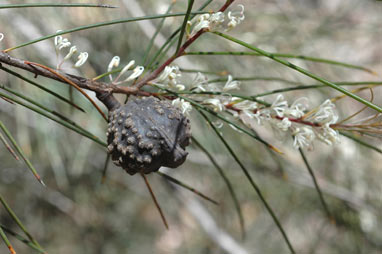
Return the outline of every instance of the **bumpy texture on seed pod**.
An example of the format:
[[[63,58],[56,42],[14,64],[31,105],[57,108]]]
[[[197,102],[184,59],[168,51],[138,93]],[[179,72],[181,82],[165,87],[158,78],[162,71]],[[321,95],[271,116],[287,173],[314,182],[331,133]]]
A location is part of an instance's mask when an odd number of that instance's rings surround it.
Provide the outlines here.
[[[157,170],[162,166],[174,168],[180,166],[185,160],[188,153],[184,149],[189,144],[189,140],[191,136],[189,119],[184,116],[179,109],[172,106],[170,102],[166,101],[162,101],[154,97],[146,97],[140,98],[131,96],[125,105],[116,108],[109,112],[109,123],[107,132],[108,150],[112,157],[114,164],[120,166],[132,175],[138,172],[149,173]]]

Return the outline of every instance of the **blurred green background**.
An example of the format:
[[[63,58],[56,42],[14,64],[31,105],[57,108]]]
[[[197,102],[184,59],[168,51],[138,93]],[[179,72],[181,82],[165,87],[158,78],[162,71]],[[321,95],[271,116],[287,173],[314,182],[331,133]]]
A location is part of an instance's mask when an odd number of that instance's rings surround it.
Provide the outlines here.
[[[158,174],[150,174],[148,178],[170,224],[170,231],[165,229],[141,177],[129,175],[110,163],[105,184],[100,184],[107,151],[99,145],[29,110],[0,100],[0,119],[11,132],[45,181],[47,188],[43,188],[33,177],[24,164],[15,160],[1,144],[0,149],[0,192],[31,233],[49,253],[109,253],[241,253],[289,253],[285,243],[270,216],[238,166],[212,131],[194,110],[191,117],[193,134],[213,155],[230,179],[237,194],[245,220],[246,238],[241,238],[238,216],[223,180],[203,152],[194,145],[189,146],[189,159],[179,168],[161,170],[201,191],[219,202],[218,207],[165,181]],[[326,216],[311,179],[298,151],[292,147],[292,139],[273,132],[268,125],[255,128],[260,136],[283,151],[284,155],[273,155],[264,146],[225,126],[221,130],[248,169],[279,218],[293,245],[298,253],[382,253],[382,185],[381,154],[361,146],[342,136],[341,143],[331,146],[316,141],[314,150],[306,152],[334,219],[330,221]],[[291,59],[293,63],[331,81],[378,81],[382,72],[382,3],[377,1],[340,0],[258,1],[243,0],[237,2],[245,5],[245,21],[229,33],[233,36],[271,52],[287,53],[325,58],[366,66],[377,74],[325,64]],[[114,19],[165,13],[171,0],[150,0],[90,1],[80,2],[109,4],[119,7],[115,9],[95,8],[44,8],[0,9],[0,32],[5,35],[0,48],[5,49],[56,31]],[[121,56],[121,66],[134,59],[140,65],[147,46],[160,19],[102,27],[65,35],[78,49],[89,53],[88,62],[78,70],[72,69],[70,63],[63,64],[64,71],[92,78],[105,72],[112,56]],[[265,58],[250,56],[185,56],[175,62],[183,68],[216,72],[210,79],[229,73],[235,77],[267,77],[284,79],[290,82],[260,80],[243,82],[241,93],[254,94],[290,86],[294,83],[315,84],[312,80],[294,71]],[[77,91],[73,92],[74,101],[86,110],[87,114],[77,111],[48,94],[0,70],[0,83],[20,92],[61,113],[104,140],[106,124],[93,107]],[[14,56],[54,67],[57,61],[52,39],[9,52]],[[190,47],[190,51],[244,51],[244,49],[212,34],[206,34]],[[319,106],[325,99],[341,95],[330,88],[286,92],[285,97],[291,102],[301,97],[308,97],[311,107]],[[150,57],[182,22],[182,17],[166,19]],[[341,118],[345,118],[363,107],[359,102],[346,98],[336,102]],[[69,99],[69,89],[66,85],[40,77],[34,80]],[[4,209],[0,206],[0,223],[19,233],[17,226]],[[26,245],[9,236],[18,253],[34,253]],[[185,12],[188,2],[177,0],[172,12]],[[374,87],[374,104],[382,105],[381,87]],[[381,149],[381,137],[365,137],[361,138]],[[217,10],[225,1],[215,0],[206,10]],[[185,84],[194,78],[195,73],[183,73]],[[358,94],[370,99],[370,92],[366,90]],[[366,110],[360,115],[365,116],[375,114],[372,110]],[[6,253],[7,247],[1,242],[0,253]],[[195,0],[194,10],[205,1]],[[32,79],[34,75],[13,69]],[[0,1],[1,5],[17,1]],[[270,102],[276,97],[263,97]],[[65,3],[76,1],[55,1]]]

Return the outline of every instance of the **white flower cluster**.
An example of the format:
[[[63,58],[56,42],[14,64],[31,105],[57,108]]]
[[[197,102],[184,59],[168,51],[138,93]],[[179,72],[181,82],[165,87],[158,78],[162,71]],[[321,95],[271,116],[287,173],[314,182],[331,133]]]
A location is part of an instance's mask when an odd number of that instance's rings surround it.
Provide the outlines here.
[[[179,91],[183,91],[185,88],[185,86],[179,82],[182,75],[180,71],[178,66],[166,66],[165,68],[159,76],[155,79],[150,82],[153,83],[159,86],[172,89],[175,89]]]
[[[54,41],[57,58],[59,57],[59,54],[62,49],[66,48],[71,46],[71,42],[66,38],[64,38],[60,35],[56,36],[55,35]],[[80,52],[74,65],[75,69],[81,66],[87,61],[88,57],[88,53],[86,52]],[[62,61],[57,64],[57,69],[60,69],[63,63],[74,55],[78,51],[76,46],[72,46],[69,51],[63,59]],[[57,33],[62,31],[58,30]]]
[[[210,31],[215,31],[221,29],[228,31],[234,28],[243,21],[245,17],[244,14],[244,6],[240,4],[237,6],[241,9],[238,11],[229,11],[227,15],[228,19],[228,23],[224,25],[225,19],[225,15],[223,12],[219,12],[211,14],[203,14],[188,22],[188,27],[193,26],[192,31],[190,34],[191,37],[203,29],[207,29]]]
[[[190,91],[199,92],[211,91],[216,92],[225,92],[239,88],[240,82],[232,79],[234,78],[229,74],[225,85],[221,88],[214,84],[208,83],[208,78],[199,72],[189,86],[191,87]],[[167,66],[161,74],[155,79],[149,82],[164,88],[172,89],[180,92],[185,90],[186,86],[181,83],[180,79],[182,76],[178,66]],[[212,107],[214,111],[219,112],[226,110],[223,104],[227,102],[227,96],[221,95],[222,96],[215,95],[211,98],[205,98],[205,96],[193,95],[189,98],[200,101],[204,104]],[[183,112],[188,114],[192,109],[192,105],[188,102],[178,98],[173,101],[173,105],[179,107]]]
[[[116,79],[113,80],[112,74],[109,74],[110,81],[115,85],[128,82],[133,80],[137,78],[142,74],[144,70],[144,66],[136,66],[128,77],[121,81],[119,81],[119,80],[123,74],[124,74],[134,66],[135,62],[134,60],[131,60],[121,71],[116,78]],[[110,62],[108,66],[107,72],[111,72],[113,69],[118,67],[120,63],[120,57],[118,56],[114,56]]]
[[[227,80],[223,88],[207,82],[201,83],[200,84],[195,87],[197,87],[196,91],[201,91],[206,92],[204,91],[217,92],[227,92],[231,90],[239,89],[240,83],[240,81],[233,80],[233,77],[229,74]],[[203,97],[202,102],[202,103],[208,105],[210,105],[215,112],[221,112],[225,110],[225,104],[229,103],[230,97],[226,97],[224,94],[219,96],[214,94],[213,98],[204,99]],[[197,74],[200,75],[202,74]]]
[[[338,115],[336,111],[335,106],[330,100],[327,100],[316,109],[306,114],[308,99],[303,97],[296,100],[293,104],[289,106],[288,103],[280,93],[270,107],[261,107],[255,102],[239,99],[241,98],[232,98],[233,108],[241,110],[239,114],[235,111],[231,112],[238,117],[240,117],[242,113],[250,119],[256,120],[257,124],[261,124],[266,121],[279,130],[285,132],[289,131],[293,135],[294,139],[293,146],[296,148],[312,148],[313,142],[314,140],[318,139],[329,145],[339,142],[339,136],[338,131],[334,130],[331,125],[336,123],[338,119]],[[246,124],[250,126],[251,121],[242,121]]]
[[[280,93],[270,106],[265,106],[256,102],[232,96],[228,91],[234,90],[240,88],[240,81],[235,80],[231,75],[228,75],[227,80],[224,86],[220,86],[208,82],[208,78],[199,72],[189,86],[189,92],[195,92],[195,94],[183,95],[208,107],[217,112],[230,112],[235,118],[239,119],[250,128],[254,128],[254,124],[260,125],[264,123],[268,123],[276,129],[282,132],[288,132],[293,135],[294,139],[293,146],[296,148],[312,148],[314,140],[318,139],[329,145],[339,142],[339,135],[337,131],[330,126],[334,124],[338,121],[338,116],[335,105],[328,99],[315,109],[308,112],[308,99],[304,97],[296,99],[290,106]],[[182,75],[177,66],[167,66],[163,72],[156,79],[150,82],[163,88],[174,89],[180,93],[187,88],[185,85],[181,84],[179,79]],[[184,114],[189,114],[192,109],[191,104],[183,99],[178,98],[173,101],[173,105],[180,108]]]

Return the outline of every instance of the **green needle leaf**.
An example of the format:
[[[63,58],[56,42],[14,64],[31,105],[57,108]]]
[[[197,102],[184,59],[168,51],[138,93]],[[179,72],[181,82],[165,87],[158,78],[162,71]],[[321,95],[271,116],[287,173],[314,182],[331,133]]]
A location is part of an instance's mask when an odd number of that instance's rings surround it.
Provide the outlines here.
[[[355,65],[342,62],[329,59],[314,57],[302,55],[287,54],[283,53],[269,53],[276,57],[282,58],[297,59],[314,62],[324,63],[332,65],[336,65],[341,66],[347,68],[356,69],[368,72],[374,75],[375,75],[375,71],[374,71],[370,69],[359,65]],[[204,52],[201,51],[197,52],[188,52],[184,55],[223,55],[246,56],[263,56],[262,54],[254,52],[243,52],[221,51],[214,51]]]
[[[4,242],[7,246],[10,251],[11,254],[16,254],[16,251],[15,253],[14,249],[9,241],[2,228],[0,226],[0,236],[3,240]]]
[[[316,189],[321,203],[323,207],[325,212],[330,220],[334,220],[333,216],[331,214],[327,204],[324,198],[321,190],[318,184],[317,179],[312,168],[307,159],[302,149],[300,148],[299,147],[299,152],[310,175],[311,175],[314,185]]]
[[[165,47],[170,44],[170,46],[174,43],[177,37],[178,39],[177,34],[181,31],[181,27],[178,28],[178,29],[173,32],[162,46],[156,53],[145,69],[150,69],[155,62],[156,62],[158,57],[164,54],[161,54]],[[201,11],[209,5],[213,0],[208,0],[197,10],[200,11]],[[197,13],[191,13],[191,20]],[[167,52],[168,48],[167,50],[164,52]],[[198,13],[200,14],[202,14],[203,13]]]
[[[33,81],[5,67],[0,65],[0,69],[5,71],[12,75],[21,79],[27,82],[52,95],[70,105],[83,112],[85,112],[82,108],[77,105],[73,103],[69,100],[59,94],[56,93]]]
[[[159,171],[155,172],[167,180],[188,190],[199,196],[208,201],[216,205],[219,205],[219,203],[211,198],[210,198],[204,194],[190,186],[170,176]]]
[[[59,3],[33,3],[29,4],[14,4],[0,5],[0,9],[18,8],[22,8],[41,7],[89,7],[108,8],[116,8],[118,7],[102,4],[85,4],[75,3],[71,4]]]
[[[183,16],[186,14],[184,13],[173,13],[171,14],[167,14],[155,15],[139,17],[130,18],[113,20],[114,21],[101,22],[93,24],[78,27],[58,32],[45,36],[39,38],[22,44],[8,49],[4,50],[4,52],[8,52],[12,50],[27,46],[44,40],[52,38],[59,35],[63,35],[69,33],[95,28],[99,27],[112,25],[117,24],[132,22],[144,20],[156,19],[160,18],[169,17]],[[201,14],[206,12],[202,12],[198,11],[192,13],[197,14]]]
[[[145,51],[145,53],[143,59],[143,64],[146,65],[147,63],[148,57],[151,50],[153,46],[155,40],[160,31],[163,26],[165,19],[164,17],[160,22],[154,34],[150,40],[150,41]],[[166,14],[170,13],[171,9],[172,9],[176,2],[174,0],[169,6],[167,10],[166,9]]]
[[[16,233],[4,226],[5,225],[0,224],[0,228],[10,235],[14,236],[15,238],[24,243],[27,245],[40,253],[46,253],[45,251],[34,244],[30,241],[26,239],[20,235]]]
[[[377,111],[382,113],[382,108],[356,95],[341,87],[336,84],[324,79],[319,77],[312,73],[287,61],[281,59],[277,57],[272,54],[251,45],[235,38],[225,34],[218,32],[213,32],[213,33],[238,44],[243,46],[256,52],[273,60],[282,64],[303,74],[324,84],[335,89],[340,92],[360,102]]]
[[[179,37],[178,44],[176,49],[176,53],[174,54],[177,54],[182,44],[183,37],[186,29],[188,20],[189,20],[191,11],[194,3],[194,0],[188,0],[188,6],[185,17],[183,23],[181,27],[181,29]]]
[[[0,193],[0,201],[4,207],[5,209],[11,217],[19,227],[25,234],[32,243],[38,247],[41,248],[41,247],[39,244],[32,236],[25,227],[20,220],[13,211],[2,196]]]
[[[243,214],[238,199],[231,182],[224,172],[223,170],[217,162],[212,155],[199,141],[194,138],[196,137],[192,137],[192,142],[201,149],[209,159],[220,175],[225,183],[227,187],[231,197],[234,203],[235,208],[238,215],[241,231],[242,237],[244,240],[245,236],[245,223]]]
[[[70,124],[67,122],[56,118],[51,116],[38,108],[30,106],[23,102],[6,94],[0,92],[0,96],[2,96],[16,103],[25,107],[54,121],[76,132],[81,135],[86,137],[101,145],[105,147],[107,146],[107,144],[94,135],[82,130],[79,128]]]
[[[279,229],[291,253],[295,253],[294,249],[291,244],[288,237],[283,228],[280,222],[275,214],[273,210],[268,203],[262,193],[260,189],[253,179],[250,175],[248,170],[240,160],[228,143],[222,135],[212,123],[208,117],[201,111],[199,109],[199,112],[209,124],[219,138],[227,149],[231,155],[238,164],[254,189],[261,201],[264,205],[269,214],[270,214],[276,225]]]
[[[0,128],[11,142],[12,144],[15,148],[26,164],[27,166],[38,181],[44,186],[46,186],[45,185],[41,178],[34,167],[24,153],[21,148],[17,143],[9,131],[4,124],[0,121]]]
[[[0,138],[2,142],[7,149],[12,155],[15,159],[19,161],[20,160],[16,153],[15,152],[12,148],[8,143],[4,136],[3,137],[2,133],[0,133]]]

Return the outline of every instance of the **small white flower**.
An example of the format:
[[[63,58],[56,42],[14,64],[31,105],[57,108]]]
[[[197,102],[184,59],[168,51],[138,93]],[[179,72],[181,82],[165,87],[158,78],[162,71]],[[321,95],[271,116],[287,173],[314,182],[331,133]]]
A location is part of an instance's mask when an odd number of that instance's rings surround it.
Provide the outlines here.
[[[210,14],[202,14],[202,15],[198,17],[197,22],[194,28],[191,36],[195,35],[196,33],[205,28],[208,28],[210,23],[209,18],[210,18]]]
[[[120,57],[118,56],[114,56],[110,62],[109,63],[107,70],[107,72],[110,72],[113,68],[117,68],[119,66],[120,62]]]
[[[67,47],[71,46],[71,44],[67,38],[64,38],[60,35],[56,36],[55,35],[54,42],[55,46],[57,54],[59,53],[57,52],[64,48]],[[56,31],[57,33],[62,31],[63,30],[58,30]]]
[[[258,106],[256,102],[251,101],[247,100],[243,100],[243,101],[234,104],[234,107],[238,109],[243,110],[253,111],[258,108]],[[238,97],[234,97],[233,96],[232,101],[236,101],[234,100]]]
[[[168,79],[171,74],[172,78],[176,77],[176,73],[179,72],[179,67],[177,66],[166,66],[165,68],[160,75],[156,78],[156,82],[158,82],[160,83]]]
[[[203,14],[198,17],[195,23],[196,23],[191,34],[191,36],[195,35],[198,32],[203,29],[207,29],[211,31],[215,30],[216,29],[221,26],[221,25],[224,21],[225,17],[224,13],[220,12],[216,12],[218,13],[208,14]],[[188,23],[192,25],[193,22]]]
[[[182,75],[180,71],[178,66],[166,66],[162,73],[155,79],[151,82],[163,87],[174,88],[181,91],[185,89],[185,87],[183,84],[179,84],[179,79]]]
[[[283,95],[279,94],[276,99],[272,104],[270,108],[276,113],[278,117],[283,117],[284,115],[284,111],[288,108],[288,104],[286,100],[285,102]]]
[[[240,7],[241,10],[239,11],[235,11],[233,12],[229,11],[227,17],[228,15],[228,19],[230,20],[228,24],[227,23],[228,28],[226,30],[228,31],[234,28],[239,24],[245,19],[244,12],[244,5],[239,4],[238,7]]]
[[[0,33],[0,43],[4,38],[4,34],[2,33]]]
[[[70,49],[69,53],[64,57],[63,61],[65,61],[70,58],[73,54],[77,52],[77,48],[76,46],[72,46]]]
[[[117,80],[125,73],[135,64],[135,60],[132,60],[125,66],[124,67],[119,74],[117,78]]]
[[[224,87],[223,86],[223,91],[225,92],[230,90],[239,89],[240,83],[240,81],[233,81],[233,77],[230,75],[228,75],[228,79]]]
[[[315,138],[315,134],[311,127],[305,126],[306,127],[299,128],[295,128],[295,129],[292,134],[293,134],[294,138],[293,146],[297,149],[300,148],[309,147],[307,148],[311,147],[312,143]]]
[[[78,68],[79,67],[81,66],[87,61],[88,57],[88,53],[86,52],[81,52],[78,57],[78,61],[75,63],[74,67]]]
[[[286,117],[281,121],[279,121],[276,125],[277,127],[283,131],[287,131],[292,124],[292,122]]]
[[[301,97],[294,101],[294,103],[288,108],[284,111],[284,115],[286,115],[295,118],[300,118],[305,114],[304,112],[306,109],[306,107],[308,99],[305,97]]]
[[[122,82],[127,82],[133,80],[137,78],[143,73],[144,69],[144,67],[142,66],[137,66],[133,71],[133,73],[127,78]]]
[[[199,72],[198,72],[195,77],[191,84],[192,90],[196,91],[197,92],[203,91],[203,92],[207,90],[206,86],[208,85],[208,78],[203,74]]]
[[[172,101],[172,105],[174,105],[174,106],[179,108],[180,110],[181,108],[182,113],[188,116],[192,109],[192,107],[190,103],[186,101],[183,100],[185,99],[176,98],[178,99],[176,99]]]
[[[340,140],[338,131],[335,130],[331,128],[330,127],[328,123],[326,124],[317,130],[317,135],[319,139],[329,145],[332,145],[336,143],[339,143]]]
[[[334,104],[328,99],[323,103],[321,104],[315,113],[307,118],[308,119],[315,122],[320,123],[327,123],[332,124],[336,123],[338,119],[338,115],[335,109],[336,108]]]
[[[211,99],[207,99],[202,102],[205,104],[213,105],[212,106],[213,110],[216,112],[220,112],[224,110],[225,108],[223,104],[221,103],[220,99],[214,98],[209,98]]]
[[[107,70],[107,72],[111,72],[113,68],[117,68],[119,66],[120,62],[120,57],[118,56],[114,56],[110,62],[109,63]],[[113,81],[113,78],[111,74],[109,74],[109,77],[110,81]]]

